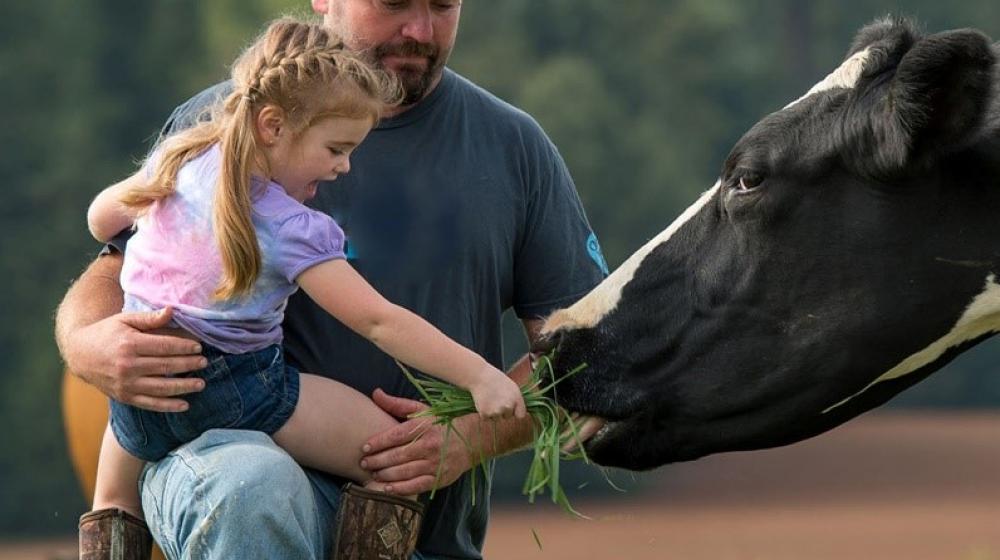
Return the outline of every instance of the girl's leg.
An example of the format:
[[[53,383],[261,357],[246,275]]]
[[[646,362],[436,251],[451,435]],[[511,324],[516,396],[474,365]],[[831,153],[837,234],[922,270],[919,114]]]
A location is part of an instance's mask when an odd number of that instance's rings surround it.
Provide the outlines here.
[[[138,518],[143,519],[141,504],[138,488],[138,479],[144,464],[142,460],[131,455],[121,447],[108,424],[105,431],[100,452],[96,481],[93,510],[99,510],[107,508],[116,508],[121,509]]]
[[[273,436],[275,442],[289,453],[300,464],[354,480],[372,489],[382,489],[382,485],[371,481],[369,473],[360,467],[362,445],[372,435],[395,426],[398,422],[361,393],[346,385],[330,379],[310,374],[300,374],[300,396],[295,410],[290,419]]]
[[[274,435],[274,441],[301,464],[360,482],[373,492],[344,492],[339,503],[340,512],[333,532],[336,536],[334,558],[412,558],[418,539],[422,517],[422,508],[392,502],[383,496],[384,485],[371,480],[369,474],[360,467],[361,449],[365,441],[374,434],[396,426],[398,422],[359,392],[339,382],[309,374],[301,374],[299,401],[290,419]],[[379,533],[389,527],[390,522],[397,532],[392,541],[386,541]]]

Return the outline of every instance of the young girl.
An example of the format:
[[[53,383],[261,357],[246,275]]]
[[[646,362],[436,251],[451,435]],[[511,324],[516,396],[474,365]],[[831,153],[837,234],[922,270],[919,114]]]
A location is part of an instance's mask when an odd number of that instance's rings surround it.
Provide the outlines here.
[[[141,518],[137,479],[144,461],[155,461],[210,428],[254,429],[266,432],[301,464],[362,482],[372,489],[380,489],[359,466],[361,445],[369,436],[393,426],[396,421],[355,390],[327,378],[297,372],[283,361],[281,323],[286,300],[299,287],[332,315],[400,361],[469,390],[482,417],[526,416],[518,385],[479,356],[443,335],[426,321],[381,297],[343,258],[344,233],[331,218],[301,204],[315,195],[318,184],[349,172],[349,156],[378,119],[382,107],[399,99],[394,81],[343,50],[324,27],[285,19],[275,22],[235,63],[232,74],[234,89],[210,120],[165,139],[137,174],[102,191],[87,211],[91,233],[102,242],[134,223],[137,230],[129,242],[121,276],[126,312],[173,308],[176,325],[201,342],[210,365],[189,375],[205,378],[205,390],[187,396],[189,408],[181,413],[157,413],[112,401],[110,424],[102,445],[93,510],[117,508]]]

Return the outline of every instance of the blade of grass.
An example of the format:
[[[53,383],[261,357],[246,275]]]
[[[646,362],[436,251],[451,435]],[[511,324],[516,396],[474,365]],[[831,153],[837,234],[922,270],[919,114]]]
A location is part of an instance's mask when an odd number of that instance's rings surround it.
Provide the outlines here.
[[[542,544],[540,539],[535,529],[531,527],[531,532],[533,536],[537,546],[540,551],[543,550]]]

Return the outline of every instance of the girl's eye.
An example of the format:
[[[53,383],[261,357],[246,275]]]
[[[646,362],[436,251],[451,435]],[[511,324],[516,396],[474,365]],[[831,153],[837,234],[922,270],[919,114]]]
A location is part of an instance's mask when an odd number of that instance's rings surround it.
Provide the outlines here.
[[[329,150],[333,155],[337,156],[342,155],[344,154],[343,150],[336,148],[329,148]]]

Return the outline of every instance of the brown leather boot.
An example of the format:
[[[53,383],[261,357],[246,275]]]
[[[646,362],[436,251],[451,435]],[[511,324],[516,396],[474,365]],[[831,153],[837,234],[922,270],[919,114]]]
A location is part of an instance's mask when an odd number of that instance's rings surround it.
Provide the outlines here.
[[[336,524],[336,540],[332,560],[409,560],[415,550],[424,510],[424,505],[415,500],[370,490],[348,483],[343,491]]]
[[[81,517],[79,523],[79,551],[81,560],[150,560],[153,540],[145,522],[122,510],[110,508],[88,512]]]

